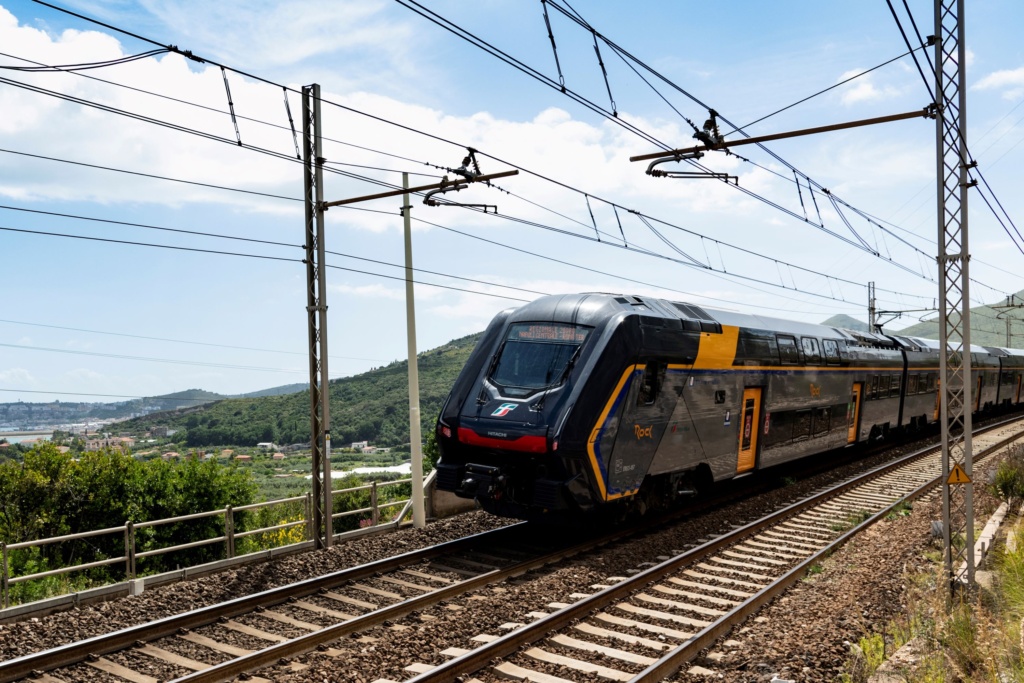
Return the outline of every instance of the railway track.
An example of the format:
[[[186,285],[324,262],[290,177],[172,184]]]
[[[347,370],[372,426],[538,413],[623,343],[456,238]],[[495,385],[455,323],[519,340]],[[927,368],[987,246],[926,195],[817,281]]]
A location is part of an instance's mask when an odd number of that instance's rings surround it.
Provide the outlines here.
[[[581,534],[575,543],[567,544],[556,529],[537,529],[524,523],[508,526],[162,619],[1,662],[0,683],[29,678],[46,683],[69,683],[77,680],[147,683],[188,677],[189,672],[225,680],[302,652],[317,649],[325,642],[385,624],[421,609],[583,553],[666,521],[651,519],[641,527],[624,528],[608,533]],[[677,518],[684,510],[668,516]]]
[[[610,577],[591,594],[575,593],[547,606],[547,613],[532,612],[530,625],[506,624],[511,631],[503,635],[481,633],[474,639],[475,649],[447,648],[448,662],[440,665],[410,661],[407,670],[416,682],[448,680],[489,667],[496,676],[555,682],[576,676],[628,680],[642,673],[651,681],[676,668],[767,601],[830,548],[829,544],[852,536],[854,523],[878,516],[891,502],[915,495],[933,483],[937,457],[920,452],[902,460],[902,470],[889,472],[893,464],[872,472],[873,483],[855,491],[850,481],[671,558],[632,577]],[[459,597],[637,533],[636,528],[579,540],[572,544],[538,536],[536,529],[516,525],[440,545],[50,650],[0,663],[0,682],[27,678],[53,683],[75,681],[225,681],[241,676],[260,681],[249,673],[276,664],[272,678],[305,668],[296,658],[315,649],[327,656],[344,654],[328,645],[346,636],[373,644],[366,631],[391,626],[409,615],[435,620],[425,612]],[[991,435],[977,439],[1001,440]]]
[[[280,632],[302,632],[341,620],[356,621],[385,609],[393,603],[403,603],[438,591],[441,595],[468,578],[495,572],[504,573],[511,566],[529,570],[529,559],[544,555],[545,538],[524,538],[524,524],[494,530],[243,597],[234,600],[10,660],[0,662],[0,681],[7,682],[29,677],[54,683],[65,679],[46,672],[82,665],[72,677],[77,681],[84,672],[102,677],[104,673],[118,680],[153,682],[160,679],[103,656],[132,650],[143,655],[141,670],[153,669],[145,659],[168,665],[160,668],[192,670],[209,666],[175,654],[173,644],[165,649],[151,643],[168,639],[190,641],[222,655],[237,656],[267,643],[289,639]]]

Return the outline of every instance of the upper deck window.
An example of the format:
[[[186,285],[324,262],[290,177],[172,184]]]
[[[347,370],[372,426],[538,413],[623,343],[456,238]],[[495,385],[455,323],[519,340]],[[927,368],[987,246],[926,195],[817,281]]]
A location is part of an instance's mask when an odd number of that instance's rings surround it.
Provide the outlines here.
[[[819,348],[817,339],[806,337],[802,337],[801,341],[805,362],[810,363],[819,363],[821,359],[820,358]]]
[[[509,396],[525,396],[561,383],[564,379],[570,364],[574,359],[591,331],[590,327],[561,323],[515,323],[510,326],[504,343],[490,375],[490,380],[501,389],[502,394]]]
[[[799,350],[796,344],[796,340],[794,337],[785,335],[777,335],[777,341],[781,362],[784,364],[800,364],[800,359]]]
[[[835,340],[826,339],[822,341],[822,345],[825,357],[827,363],[832,364],[838,364],[841,360],[841,354],[838,342]]]

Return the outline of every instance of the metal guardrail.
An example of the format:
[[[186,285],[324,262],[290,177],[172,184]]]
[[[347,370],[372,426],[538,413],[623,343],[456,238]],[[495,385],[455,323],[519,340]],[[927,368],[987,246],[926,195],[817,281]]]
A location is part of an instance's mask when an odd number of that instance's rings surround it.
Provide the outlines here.
[[[306,495],[250,504],[236,507],[229,505],[222,509],[138,523],[130,521],[121,526],[10,544],[0,542],[0,601],[4,610],[10,606],[10,586],[20,583],[100,567],[124,563],[126,579],[137,579],[137,560],[182,550],[223,543],[227,559],[236,558],[236,540],[261,534],[300,527],[304,528],[304,542],[310,539],[312,534],[311,493]],[[124,552],[122,556],[62,567],[56,569],[11,577],[10,552],[18,550],[120,533],[124,538]],[[216,537],[141,552],[137,550],[136,531],[142,529],[151,528],[223,515],[224,521],[224,534]],[[366,507],[332,514],[334,519],[362,514],[370,514],[370,528],[380,525],[381,510],[403,505],[402,510],[386,524],[397,526],[409,510],[411,499],[379,503],[380,489],[412,483],[412,478],[335,490],[335,494],[370,491],[370,505]],[[303,502],[303,519],[240,532],[235,531],[236,513],[292,503]],[[265,550],[252,550],[249,554],[257,554]]]

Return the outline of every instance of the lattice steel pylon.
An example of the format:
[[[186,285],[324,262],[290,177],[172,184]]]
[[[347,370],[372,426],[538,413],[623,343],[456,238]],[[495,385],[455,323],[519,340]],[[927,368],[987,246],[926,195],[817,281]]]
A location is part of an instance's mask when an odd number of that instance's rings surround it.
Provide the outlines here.
[[[303,119],[303,142],[306,274],[311,413],[312,535],[316,549],[329,547],[333,539],[332,511],[333,507],[330,472],[330,424],[329,401],[325,248],[324,235],[323,166],[319,84],[302,87]]]
[[[974,583],[974,548],[972,468],[972,411],[975,407],[971,367],[970,338],[968,222],[967,208],[968,172],[966,138],[966,97],[964,20],[964,0],[935,0],[935,48],[937,164],[939,311],[940,345],[944,359],[940,369],[942,449],[944,562],[951,589]],[[959,466],[966,475],[966,483],[955,483],[951,480],[963,480],[962,476],[949,476]]]

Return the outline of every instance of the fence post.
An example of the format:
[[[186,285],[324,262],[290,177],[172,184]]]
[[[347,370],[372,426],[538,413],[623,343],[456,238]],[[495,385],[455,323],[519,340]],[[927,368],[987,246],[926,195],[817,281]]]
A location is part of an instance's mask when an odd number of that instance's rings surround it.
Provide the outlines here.
[[[3,608],[7,608],[9,605],[8,601],[9,597],[8,593],[9,589],[9,578],[7,546],[5,542],[0,542],[0,554],[2,554],[2,568],[0,568],[0,584],[2,584],[2,594]]]
[[[373,526],[377,526],[379,522],[378,493],[377,482],[373,480],[371,490],[371,500],[372,514],[371,520]]]
[[[125,526],[126,570],[129,580],[134,580],[136,577],[136,543],[134,525],[130,519]]]
[[[304,504],[304,516],[306,524],[305,526],[306,540],[310,540],[314,537],[312,525],[311,504],[311,493],[307,492],[305,495]]]
[[[225,536],[227,559],[235,558],[234,518],[233,517],[233,507],[229,504],[225,509],[224,515],[225,515],[224,523],[225,527]]]

